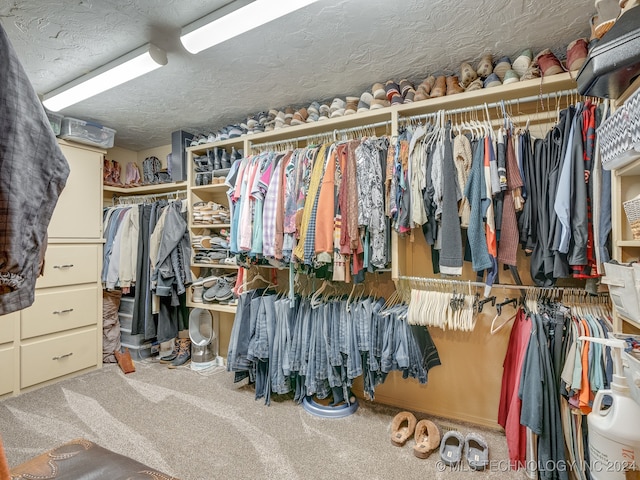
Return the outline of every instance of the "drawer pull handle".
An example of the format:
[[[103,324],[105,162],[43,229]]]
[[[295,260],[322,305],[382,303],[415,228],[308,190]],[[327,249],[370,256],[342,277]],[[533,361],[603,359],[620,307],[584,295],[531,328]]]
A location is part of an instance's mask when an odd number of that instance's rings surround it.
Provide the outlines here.
[[[70,309],[66,309],[58,311],[53,311],[53,314],[62,314],[71,312],[75,309],[71,308],[68,308]]]
[[[59,360],[64,358],[69,357],[73,355],[73,352],[69,352],[69,353],[58,356],[52,357],[52,360]]]
[[[75,265],[71,264],[65,264],[61,265],[54,265],[53,268],[56,269],[60,269],[71,268]]]

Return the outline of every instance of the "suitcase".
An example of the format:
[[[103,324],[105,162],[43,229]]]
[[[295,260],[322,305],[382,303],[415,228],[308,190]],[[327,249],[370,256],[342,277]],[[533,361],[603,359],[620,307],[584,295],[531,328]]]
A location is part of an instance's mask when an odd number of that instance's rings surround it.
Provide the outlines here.
[[[620,16],[612,27],[598,42],[590,51],[587,59],[580,70],[577,77],[577,90],[581,95],[605,98],[617,99],[635,80],[640,74],[640,7],[633,7]]]

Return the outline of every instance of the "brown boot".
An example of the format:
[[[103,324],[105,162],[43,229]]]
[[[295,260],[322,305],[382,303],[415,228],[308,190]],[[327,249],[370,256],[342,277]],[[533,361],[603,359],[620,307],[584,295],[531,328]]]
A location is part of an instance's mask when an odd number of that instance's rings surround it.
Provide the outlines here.
[[[440,97],[446,95],[447,92],[446,79],[444,76],[438,76],[435,81],[435,83],[430,93],[430,98]]]
[[[451,95],[464,92],[464,88],[459,84],[458,77],[454,75],[455,76],[450,76],[446,77],[446,95]]]
[[[191,342],[189,338],[179,338],[178,341],[179,349],[178,353],[176,357],[168,366],[169,369],[174,369],[178,367],[183,365],[187,365],[190,361],[191,357]]]

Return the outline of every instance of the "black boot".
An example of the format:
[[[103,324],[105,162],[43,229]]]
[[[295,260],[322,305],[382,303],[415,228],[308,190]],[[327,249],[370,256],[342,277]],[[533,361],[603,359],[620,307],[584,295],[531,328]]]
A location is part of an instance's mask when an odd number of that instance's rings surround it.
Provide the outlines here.
[[[160,358],[159,362],[163,364],[171,363],[177,356],[179,351],[179,346],[178,339],[175,339],[173,349],[171,353]]]
[[[175,358],[168,366],[169,369],[174,369],[178,367],[183,365],[187,365],[190,361],[191,355],[191,342],[189,338],[185,338],[178,339],[179,346],[179,350],[177,355]]]

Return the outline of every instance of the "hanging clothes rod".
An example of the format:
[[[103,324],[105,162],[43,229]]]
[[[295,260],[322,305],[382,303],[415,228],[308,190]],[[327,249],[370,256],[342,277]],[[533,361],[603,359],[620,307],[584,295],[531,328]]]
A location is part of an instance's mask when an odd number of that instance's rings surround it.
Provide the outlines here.
[[[175,190],[177,191],[148,194],[142,195],[113,195],[113,206],[117,202],[122,204],[126,204],[128,202],[122,203],[123,199],[131,203],[141,203],[147,200],[154,200],[160,198],[174,197],[176,200],[180,197],[186,198],[187,194],[186,190]]]
[[[448,285],[458,287],[478,287],[483,288],[487,286],[484,282],[471,281],[424,277],[404,276],[399,276],[398,280],[410,283],[426,285],[428,284],[435,285]],[[541,287],[530,285],[495,284],[491,286],[491,289],[515,290],[514,289],[529,291],[543,291],[547,290],[552,291],[564,291],[573,292],[580,291],[580,288],[576,287],[561,287],[557,286],[547,287]]]
[[[493,108],[511,105],[516,105],[520,103],[529,103],[543,99],[553,99],[578,94],[576,88],[562,91],[546,93],[541,95],[536,95],[514,99],[494,102],[487,104],[484,103],[472,106],[446,110],[439,110],[439,111],[399,118],[399,122],[409,122],[414,120],[425,119],[439,115],[452,115]]]
[[[373,129],[384,126],[390,125],[391,121],[389,120],[365,125],[361,126],[342,129],[336,129],[330,131],[287,139],[279,140],[251,145],[250,149],[259,149],[267,147],[281,145],[289,143],[293,144],[302,141],[313,139],[325,138],[332,136],[334,141],[338,141],[338,135],[343,135],[347,133],[359,131],[364,131],[368,129]]]

